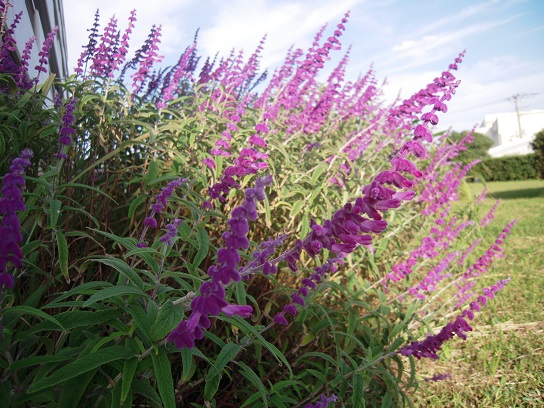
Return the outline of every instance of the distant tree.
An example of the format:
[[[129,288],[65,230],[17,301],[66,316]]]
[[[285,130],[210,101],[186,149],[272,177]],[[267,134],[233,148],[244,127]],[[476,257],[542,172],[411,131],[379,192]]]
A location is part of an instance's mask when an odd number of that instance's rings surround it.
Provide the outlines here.
[[[544,129],[543,129],[537,133],[536,133],[534,141],[531,144],[532,147],[537,156],[536,164],[536,168],[539,178],[544,179]]]
[[[456,162],[457,160],[466,164],[477,159],[485,159],[490,158],[488,151],[493,143],[493,141],[485,135],[480,133],[474,132],[474,142],[467,146],[467,150],[461,152],[459,156],[455,158]],[[459,132],[453,131],[448,138],[451,143],[459,141],[464,138],[468,131]]]

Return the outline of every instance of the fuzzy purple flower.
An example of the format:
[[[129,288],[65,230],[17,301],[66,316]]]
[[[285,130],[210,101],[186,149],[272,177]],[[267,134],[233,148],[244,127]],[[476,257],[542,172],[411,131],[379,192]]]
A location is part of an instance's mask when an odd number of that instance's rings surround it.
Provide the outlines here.
[[[426,378],[423,380],[426,382],[435,382],[445,380],[451,378],[451,375],[449,374],[437,374],[432,377]]]
[[[144,225],[153,228],[157,228],[157,222],[154,216],[158,214],[162,213],[167,204],[168,200],[173,194],[175,189],[180,187],[182,184],[188,181],[184,178],[179,178],[169,182],[161,191],[155,198],[155,203],[151,205],[152,211],[151,215],[145,218]]]
[[[493,220],[495,212],[499,205],[501,201],[500,199],[495,202],[495,203],[488,213],[486,214],[479,224],[480,227],[484,227],[486,226]]]
[[[460,337],[464,340],[467,338],[465,332],[472,331],[472,328],[462,316],[458,316],[455,321],[451,322],[444,326],[438,334],[428,336],[425,340],[413,342],[399,350],[400,354],[407,356],[412,355],[418,359],[425,358],[437,359],[439,358],[437,353],[445,342],[451,339],[456,335]]]
[[[254,187],[245,189],[245,200],[231,212],[231,217],[227,223],[230,228],[221,235],[225,241],[225,247],[218,250],[216,264],[210,266],[207,271],[212,280],[203,283],[200,288],[200,294],[191,301],[192,312],[190,318],[182,321],[167,337],[167,341],[174,342],[177,348],[188,347],[194,347],[194,341],[203,337],[203,330],[208,329],[211,324],[208,316],[217,316],[220,312],[230,316],[237,315],[245,318],[250,317],[253,312],[252,307],[247,305],[231,305],[226,300],[225,286],[233,282],[240,281],[242,277],[238,266],[241,259],[238,249],[248,249],[250,244],[247,235],[249,231],[248,220],[255,221],[258,216],[256,209],[256,200],[262,201],[265,197],[264,188],[272,182],[272,176],[258,178]]]
[[[48,71],[46,67],[48,63],[51,49],[53,46],[55,36],[58,30],[58,26],[54,26],[56,27],[48,34],[46,39],[43,44],[41,50],[38,54],[40,58],[39,59],[39,64],[34,68],[39,72],[38,77],[36,81],[37,82],[40,73],[47,73]]]
[[[18,87],[24,89],[29,89],[34,85],[34,81],[28,79],[28,72],[29,62],[31,58],[31,51],[36,38],[32,37],[25,43],[25,47],[22,54],[20,68],[16,80]]]
[[[142,87],[154,63],[162,61],[163,57],[158,54],[161,32],[161,26],[157,27],[153,26],[149,35],[144,45],[144,50],[139,57],[141,58],[137,72],[132,75],[133,82],[132,86],[134,94],[137,94]]]
[[[338,397],[334,394],[333,394],[329,397],[324,394],[322,394],[319,401],[318,401],[314,404],[310,404],[310,403],[305,405],[304,408],[329,408],[331,403],[337,402]]]
[[[25,210],[25,206],[22,196],[21,189],[25,186],[24,172],[26,167],[30,166],[33,155],[31,149],[24,149],[18,158],[14,159],[9,168],[9,172],[3,177],[0,201],[0,213],[1,217],[0,228],[0,288],[4,286],[8,288],[12,288],[14,284],[13,276],[7,272],[8,261],[15,268],[19,269],[23,267],[22,259],[23,255],[19,245],[22,240],[22,236],[20,230],[20,223],[16,213]]]
[[[173,239],[177,234],[178,230],[177,229],[182,222],[182,220],[180,219],[174,219],[171,223],[167,224],[165,228],[167,232],[165,235],[160,238],[159,239],[160,242],[166,243],[171,246],[173,243]]]
[[[73,97],[69,101],[65,106],[65,111],[62,117],[62,124],[60,132],[59,142],[61,146],[60,150],[56,156],[59,159],[66,159],[66,149],[68,145],[72,142],[71,136],[76,133],[75,129],[73,128],[73,124],[75,119],[73,113],[75,111],[77,100],[77,98]]]
[[[439,358],[437,353],[445,342],[451,339],[456,335],[464,340],[467,338],[466,333],[473,330],[466,320],[473,320],[474,316],[474,311],[479,311],[481,307],[487,305],[487,299],[493,299],[495,293],[503,289],[506,284],[511,280],[509,278],[505,280],[501,280],[491,287],[483,289],[484,295],[479,296],[477,302],[472,302],[469,309],[464,310],[454,321],[449,323],[441,329],[439,333],[428,336],[424,341],[415,341],[405,346],[398,351],[402,355],[407,356],[412,355],[418,359],[425,358],[437,359]]]

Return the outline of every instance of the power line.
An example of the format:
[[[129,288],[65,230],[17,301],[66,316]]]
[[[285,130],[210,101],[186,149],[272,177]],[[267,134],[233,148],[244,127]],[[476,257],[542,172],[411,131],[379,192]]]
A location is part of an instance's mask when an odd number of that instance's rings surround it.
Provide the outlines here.
[[[461,109],[455,109],[455,113],[462,112],[487,106],[495,104],[502,102],[511,100],[516,96],[520,96],[522,97],[526,95],[529,96],[535,96],[540,94],[543,92],[537,92],[539,93],[523,94],[517,94],[511,97],[505,98],[504,98],[490,102]]]

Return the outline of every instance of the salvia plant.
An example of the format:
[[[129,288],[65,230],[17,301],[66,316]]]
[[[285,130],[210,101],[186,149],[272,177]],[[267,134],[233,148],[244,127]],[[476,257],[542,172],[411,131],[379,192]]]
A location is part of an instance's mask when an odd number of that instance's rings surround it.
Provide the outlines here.
[[[331,29],[322,26],[309,50],[290,48],[282,65],[268,75],[259,66],[265,38],[250,56],[235,50],[224,57],[200,58],[197,35],[174,66],[160,67],[161,26],[154,26],[145,42],[134,53],[131,35],[138,16],[134,10],[124,26],[112,17],[102,29],[98,12],[74,72],[69,78],[45,77],[56,28],[39,44],[29,38],[22,55],[15,55],[15,35],[21,14],[6,22],[9,1],[0,1],[3,28],[0,46],[0,169],[2,176],[0,207],[0,396],[1,406],[188,407],[383,407],[408,405],[420,382],[454,378],[456,373],[442,373],[428,380],[418,374],[419,359],[437,359],[445,342],[469,339],[473,318],[508,282],[507,276],[484,289],[481,279],[503,253],[511,222],[495,237],[486,231],[496,207],[487,215],[477,212],[483,197],[457,203],[464,177],[476,163],[460,164],[453,159],[473,140],[470,133],[460,142],[446,143],[447,135],[432,132],[460,83],[455,75],[466,53],[455,56],[450,66],[410,98],[386,105],[373,68],[354,80],[344,76],[350,53],[341,41],[350,13]],[[333,53],[343,52],[336,67],[326,66]],[[29,67],[31,51],[39,53],[39,66]]]

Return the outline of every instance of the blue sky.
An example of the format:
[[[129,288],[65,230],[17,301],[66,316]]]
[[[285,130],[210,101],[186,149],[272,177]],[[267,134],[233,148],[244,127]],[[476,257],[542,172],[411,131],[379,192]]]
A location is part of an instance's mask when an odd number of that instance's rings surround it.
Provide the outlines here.
[[[310,45],[317,30],[328,21],[330,31],[349,9],[351,16],[342,40],[345,49],[352,45],[347,76],[352,79],[367,71],[372,63],[379,81],[388,79],[384,89],[384,98],[391,101],[400,91],[402,97],[407,97],[424,86],[445,68],[461,50],[467,49],[465,61],[460,65],[458,77],[462,82],[457,94],[450,103],[448,113],[442,116],[439,128],[452,127],[456,130],[468,129],[482,121],[485,114],[514,111],[514,102],[507,98],[520,93],[519,105],[521,110],[544,109],[544,0],[426,1],[414,0],[126,0],[64,0],[70,67],[74,67],[82,45],[86,44],[87,28],[91,27],[95,10],[100,9],[102,28],[114,13],[119,20],[119,28],[124,29],[130,10],[136,8],[138,20],[131,44],[133,52],[144,41],[152,24],[162,25],[163,35],[161,49],[166,64],[173,64],[185,47],[191,44],[196,29],[200,28],[198,48],[202,55],[227,55],[232,48],[251,54],[264,34],[268,34],[261,64],[270,71],[282,61],[290,45],[305,49]]]

